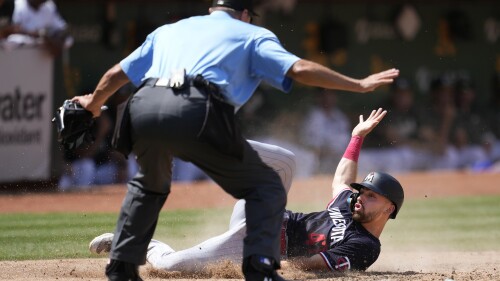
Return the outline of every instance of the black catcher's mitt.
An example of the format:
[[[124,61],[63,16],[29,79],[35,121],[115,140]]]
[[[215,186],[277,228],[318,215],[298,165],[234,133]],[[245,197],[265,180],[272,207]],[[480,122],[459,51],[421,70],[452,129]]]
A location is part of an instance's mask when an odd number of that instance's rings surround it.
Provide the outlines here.
[[[80,104],[69,100],[65,100],[62,106],[58,108],[52,122],[56,123],[56,127],[58,134],[58,140],[60,144],[62,144],[65,149],[72,150],[76,149],[84,145],[88,145],[93,143],[95,139],[92,133],[92,129],[94,122],[93,114],[89,111],[85,110]]]

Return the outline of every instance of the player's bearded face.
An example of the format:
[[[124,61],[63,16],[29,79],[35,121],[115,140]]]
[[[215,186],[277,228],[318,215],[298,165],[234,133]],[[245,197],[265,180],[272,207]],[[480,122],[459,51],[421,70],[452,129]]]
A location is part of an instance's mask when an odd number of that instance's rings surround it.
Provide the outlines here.
[[[353,215],[353,219],[358,222],[363,223],[370,222],[381,216],[386,209],[388,204],[386,199],[382,196],[370,190],[364,188],[360,190],[360,195],[357,200],[354,210]]]

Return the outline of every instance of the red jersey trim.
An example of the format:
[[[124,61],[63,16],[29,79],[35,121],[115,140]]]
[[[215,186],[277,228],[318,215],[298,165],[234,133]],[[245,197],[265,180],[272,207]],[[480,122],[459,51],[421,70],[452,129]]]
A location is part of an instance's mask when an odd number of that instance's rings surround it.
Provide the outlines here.
[[[334,268],[330,263],[328,259],[324,253],[322,252],[319,253],[326,265],[331,271],[334,271]]]

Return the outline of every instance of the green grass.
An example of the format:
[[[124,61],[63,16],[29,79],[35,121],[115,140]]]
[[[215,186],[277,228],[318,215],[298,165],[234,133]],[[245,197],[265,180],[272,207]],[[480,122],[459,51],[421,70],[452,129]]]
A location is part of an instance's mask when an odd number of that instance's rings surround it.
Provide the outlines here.
[[[407,202],[396,220],[388,223],[382,237],[382,243],[390,248],[405,250],[421,249],[432,250],[484,251],[488,250],[500,251],[500,240],[500,196],[488,196],[486,197],[463,197],[443,199],[429,199]]]
[[[118,214],[77,214],[73,213],[69,214],[54,213],[52,214],[0,214],[0,260],[54,259],[59,258],[75,258],[96,257],[90,254],[87,247],[92,238],[104,232],[113,232]],[[227,229],[231,208],[222,209],[175,211],[162,212],[154,238],[168,241],[174,248],[179,249],[193,245],[221,232],[221,228]]]
[[[397,219],[389,221],[381,238],[383,249],[414,250],[446,250],[469,251],[500,250],[500,196],[474,197],[415,200],[406,202]],[[87,250],[88,243],[94,236],[106,232],[113,232],[117,214],[56,214],[0,214],[0,260],[50,259],[65,258],[81,258],[92,257]],[[198,243],[227,229],[231,208],[216,209],[162,212],[154,238],[166,241],[176,249],[181,249]],[[304,205],[291,206],[292,210],[307,211],[317,210],[325,206]]]

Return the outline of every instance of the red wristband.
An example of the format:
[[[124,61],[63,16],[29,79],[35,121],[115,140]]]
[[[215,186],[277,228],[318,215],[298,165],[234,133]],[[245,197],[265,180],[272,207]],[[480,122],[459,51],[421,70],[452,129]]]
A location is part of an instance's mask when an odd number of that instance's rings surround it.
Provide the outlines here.
[[[360,152],[363,142],[363,137],[356,135],[352,136],[349,144],[343,156],[345,158],[349,159],[353,161],[358,162],[358,160]]]

